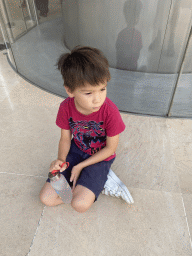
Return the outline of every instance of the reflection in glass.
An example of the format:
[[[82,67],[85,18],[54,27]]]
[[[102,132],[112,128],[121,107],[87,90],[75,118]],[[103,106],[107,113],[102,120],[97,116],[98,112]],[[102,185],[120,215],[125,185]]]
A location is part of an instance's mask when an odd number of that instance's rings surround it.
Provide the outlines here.
[[[137,62],[139,58],[141,49],[142,49],[142,37],[141,32],[136,29],[135,26],[137,25],[142,8],[142,4],[140,0],[134,0],[136,1],[128,0],[127,0],[124,5],[124,15],[127,25],[127,27],[123,29],[123,30],[119,32],[116,43],[116,57],[117,61],[116,68],[124,70],[135,71],[137,70]]]

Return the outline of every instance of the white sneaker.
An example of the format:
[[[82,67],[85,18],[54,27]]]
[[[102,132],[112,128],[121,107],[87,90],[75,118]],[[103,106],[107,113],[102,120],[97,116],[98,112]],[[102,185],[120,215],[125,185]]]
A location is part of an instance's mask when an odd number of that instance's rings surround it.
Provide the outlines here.
[[[134,201],[128,189],[127,188],[120,179],[116,176],[114,172],[110,169],[107,178],[108,176],[108,178],[104,186],[104,188],[101,193],[106,195],[110,195],[114,197],[120,197],[124,200],[129,204],[133,204],[134,202]]]

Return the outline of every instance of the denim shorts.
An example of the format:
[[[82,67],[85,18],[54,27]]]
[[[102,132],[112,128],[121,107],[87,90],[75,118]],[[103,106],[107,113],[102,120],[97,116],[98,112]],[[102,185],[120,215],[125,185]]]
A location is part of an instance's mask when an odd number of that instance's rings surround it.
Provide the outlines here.
[[[92,165],[83,168],[76,183],[76,185],[81,185],[91,190],[95,195],[95,202],[102,191],[107,180],[107,176],[109,172],[111,166],[115,159],[115,156],[114,158],[108,161],[102,161]],[[74,141],[74,139],[72,139],[70,149],[65,162],[69,162],[69,166],[65,171],[61,172],[65,177],[71,188],[73,186],[73,182],[70,182],[71,173],[72,167],[87,159],[91,156],[86,153],[85,153],[79,149],[76,145]],[[48,177],[47,182],[50,182],[50,179]]]

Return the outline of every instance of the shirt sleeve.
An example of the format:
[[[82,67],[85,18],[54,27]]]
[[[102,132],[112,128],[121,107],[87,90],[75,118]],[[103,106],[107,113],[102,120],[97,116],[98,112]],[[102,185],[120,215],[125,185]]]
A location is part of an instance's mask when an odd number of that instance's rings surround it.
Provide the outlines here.
[[[62,129],[69,130],[70,128],[68,118],[68,113],[67,104],[61,103],[59,108],[56,120],[56,125]]]
[[[105,130],[106,128],[106,134],[108,137],[112,137],[117,135],[124,131],[126,127],[123,121],[119,111],[118,109],[114,109],[113,112],[109,113],[107,117],[106,125]]]

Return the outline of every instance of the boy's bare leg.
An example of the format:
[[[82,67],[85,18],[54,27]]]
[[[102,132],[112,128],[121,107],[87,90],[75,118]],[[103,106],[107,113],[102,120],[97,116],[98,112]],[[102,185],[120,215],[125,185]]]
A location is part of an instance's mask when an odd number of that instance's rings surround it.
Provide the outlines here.
[[[63,204],[63,201],[62,200],[55,191],[49,182],[46,182],[41,190],[39,195],[41,202],[47,206],[54,206],[58,205]]]
[[[73,193],[73,197],[71,202],[71,206],[78,212],[82,213],[88,210],[94,202],[95,200],[95,195],[92,191],[87,188],[83,186],[78,184],[75,188]]]
[[[74,190],[72,202],[71,200],[71,206],[77,211],[82,213],[88,210],[94,202],[95,198],[95,194],[91,191],[85,187],[81,185],[77,185]],[[41,190],[39,195],[41,202],[47,206],[56,206],[64,203],[52,187],[50,183],[48,182],[46,182]]]

